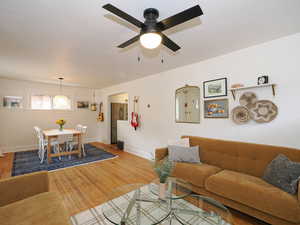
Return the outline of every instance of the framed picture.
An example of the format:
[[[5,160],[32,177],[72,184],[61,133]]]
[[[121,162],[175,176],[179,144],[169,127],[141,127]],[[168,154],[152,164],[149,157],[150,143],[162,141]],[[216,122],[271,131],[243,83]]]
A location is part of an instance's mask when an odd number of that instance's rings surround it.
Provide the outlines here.
[[[227,78],[223,78],[219,79],[211,80],[203,82],[204,99],[205,98],[211,98],[216,97],[227,96]]]
[[[89,101],[77,101],[77,108],[80,109],[89,109]]]
[[[19,96],[4,96],[3,99],[3,107],[6,108],[21,108],[23,107],[22,103],[23,105],[23,97]]]
[[[204,118],[228,118],[229,116],[228,103],[228,99],[218,99],[214,100],[205,100],[204,103]]]

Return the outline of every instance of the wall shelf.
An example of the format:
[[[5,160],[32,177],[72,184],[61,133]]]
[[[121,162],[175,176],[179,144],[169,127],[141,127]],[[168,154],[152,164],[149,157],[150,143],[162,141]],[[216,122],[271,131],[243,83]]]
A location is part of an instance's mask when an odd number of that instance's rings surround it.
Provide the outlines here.
[[[235,88],[230,89],[231,92],[234,100],[236,99],[236,91],[240,91],[249,89],[260,88],[268,88],[268,87],[272,88],[272,93],[274,97],[275,95],[275,88],[276,84],[261,84],[263,85],[258,85],[250,86]]]

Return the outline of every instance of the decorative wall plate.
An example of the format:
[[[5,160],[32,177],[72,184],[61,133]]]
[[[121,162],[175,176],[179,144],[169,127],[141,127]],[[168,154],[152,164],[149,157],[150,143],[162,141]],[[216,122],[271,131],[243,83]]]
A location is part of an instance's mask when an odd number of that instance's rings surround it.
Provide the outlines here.
[[[253,107],[257,101],[257,97],[255,93],[251,92],[247,92],[243,93],[239,100],[240,104],[243,106],[247,107],[249,109]]]
[[[278,113],[278,109],[276,105],[271,101],[267,100],[259,100],[261,101],[257,101],[254,106],[250,109],[250,117],[254,120],[259,123],[264,123],[269,122],[276,118],[276,117]]]
[[[240,124],[244,124],[248,122],[249,122],[250,118],[250,114],[248,108],[247,108],[243,106],[239,106],[235,107],[232,111],[232,119],[235,123]]]

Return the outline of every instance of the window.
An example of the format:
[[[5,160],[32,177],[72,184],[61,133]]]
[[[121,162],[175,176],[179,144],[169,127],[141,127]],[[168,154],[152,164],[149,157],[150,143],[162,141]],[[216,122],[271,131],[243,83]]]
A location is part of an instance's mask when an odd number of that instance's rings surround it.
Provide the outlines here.
[[[31,97],[31,109],[49,110],[53,109],[52,108],[52,100],[51,96],[43,95],[34,95],[32,96]]]
[[[71,110],[71,101],[69,97],[65,96],[58,95],[53,97],[54,96],[46,95],[32,95],[31,98],[31,109],[38,110]]]

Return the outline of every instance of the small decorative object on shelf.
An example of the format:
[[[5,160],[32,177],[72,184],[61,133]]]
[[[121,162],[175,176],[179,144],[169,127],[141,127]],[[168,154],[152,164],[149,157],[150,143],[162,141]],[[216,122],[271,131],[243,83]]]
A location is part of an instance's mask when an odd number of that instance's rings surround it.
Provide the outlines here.
[[[258,80],[257,84],[259,85],[264,84],[268,84],[269,81],[268,76],[260,76],[259,78],[258,76]]]
[[[157,174],[159,178],[160,183],[159,186],[159,197],[161,200],[165,200],[166,196],[165,195],[167,187],[166,180],[167,182],[167,179],[171,174],[174,168],[175,164],[174,162],[168,160],[168,157],[163,158],[165,159],[159,161],[155,161],[154,165],[154,169]]]
[[[233,84],[232,83],[231,88],[240,88],[245,86],[242,84],[240,84],[236,83],[238,84]]]
[[[57,119],[56,124],[58,124],[60,128],[59,129],[61,132],[63,129],[63,127],[66,123],[66,121],[62,119],[59,120],[58,121]]]
[[[266,88],[271,87],[272,89],[272,93],[274,97],[275,95],[275,88],[276,84],[272,83],[274,84],[265,84],[250,86],[243,87],[233,88],[230,89],[231,92],[234,100],[236,99],[236,91],[243,91],[248,89],[261,88]]]

